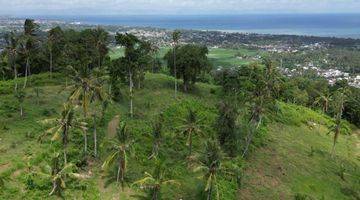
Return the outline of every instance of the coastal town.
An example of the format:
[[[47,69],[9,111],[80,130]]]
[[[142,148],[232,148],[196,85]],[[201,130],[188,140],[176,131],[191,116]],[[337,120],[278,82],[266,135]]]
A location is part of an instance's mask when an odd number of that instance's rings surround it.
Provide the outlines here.
[[[182,30],[182,36],[181,43],[200,43],[214,49],[219,48],[224,48],[237,49],[242,48],[259,51],[256,56],[238,55],[233,55],[240,59],[259,61],[264,53],[268,53],[272,55],[281,55],[285,54],[292,55],[304,53],[312,54],[313,52],[325,50],[338,46],[360,46],[360,40],[350,39],[301,36],[288,36],[230,32],[191,30]],[[338,80],[347,80],[351,86],[360,88],[360,72],[354,73],[341,69],[335,65],[324,67],[311,60],[306,62],[291,63],[287,65],[282,63],[280,67],[282,72],[288,76],[292,76],[301,75],[309,71],[313,72],[319,76],[327,79],[330,84],[334,84]],[[114,39],[116,33],[131,33],[140,38],[150,41],[155,45],[159,47],[170,47],[172,44],[172,37],[171,39],[172,30],[150,27],[130,27],[126,26],[104,25],[103,28],[109,32],[111,41],[110,44],[114,49],[116,47]],[[46,20],[35,20],[40,27],[41,33],[45,37],[45,33],[53,27],[58,26],[65,29],[83,30],[83,29],[96,27],[96,25],[85,24],[80,22],[74,21]],[[7,44],[3,36],[5,33],[11,31],[18,32],[22,31],[24,19],[0,17],[0,53]]]

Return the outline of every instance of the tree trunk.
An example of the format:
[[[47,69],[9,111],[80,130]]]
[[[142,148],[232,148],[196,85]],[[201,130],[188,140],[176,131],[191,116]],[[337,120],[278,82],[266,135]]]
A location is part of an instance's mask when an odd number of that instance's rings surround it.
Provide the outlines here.
[[[14,69],[14,79],[15,85],[14,90],[16,94],[17,88],[17,71],[15,63],[13,67]]]
[[[64,128],[62,138],[63,149],[64,159],[64,163],[66,166],[67,162],[67,144],[68,140],[67,135],[68,128],[67,124]]]
[[[140,91],[141,87],[141,75],[139,75],[138,78],[138,88]],[[141,71],[141,73],[142,73],[142,72]]]
[[[87,134],[84,130],[84,146],[85,156],[87,153]]]
[[[176,60],[176,45],[174,45],[173,53],[174,61],[174,72],[175,82],[175,86],[174,91],[175,89],[175,93],[174,95],[176,99],[177,97],[177,75]]]
[[[190,136],[189,143],[189,158],[192,154],[192,133],[190,133],[190,134],[189,138]]]
[[[336,123],[338,123],[336,126],[336,127],[334,135],[333,143],[332,152],[332,156],[336,155],[335,154],[335,148],[338,137],[340,133],[340,121]]]
[[[159,199],[158,195],[159,197],[158,193],[159,195],[159,190],[157,187],[154,189],[153,198],[152,200],[158,200]]]
[[[121,166],[120,177],[122,189],[124,189],[124,183],[125,169],[125,161],[126,163],[125,158],[126,157],[122,158],[121,159]]]
[[[133,80],[132,73],[133,72],[129,71],[129,83],[130,99],[130,113],[132,119],[133,116]]]
[[[57,187],[58,187],[55,179],[53,182],[53,186],[52,190],[49,194],[49,196],[51,196],[56,193]]]
[[[31,85],[31,68],[30,59],[29,57],[28,68],[28,75],[29,81],[29,85]]]
[[[187,92],[189,88],[189,82],[186,80],[184,80],[184,88],[183,86],[184,92]]]
[[[333,144],[331,156],[334,157],[335,155],[335,149],[336,143],[335,140]]]
[[[64,158],[64,162],[66,166],[67,163],[67,156],[66,147],[65,145],[63,150]]]
[[[109,96],[112,94],[112,86],[113,85],[109,84],[108,92]]]
[[[53,59],[52,50],[50,50],[50,77],[52,78],[53,64]]]
[[[119,183],[121,170],[121,159],[119,159],[119,164],[118,162],[119,167],[118,165],[117,179],[117,183]]]
[[[153,61],[152,69],[152,73],[154,73],[155,65],[156,58],[154,58]]]
[[[97,131],[96,127],[97,129],[96,124],[96,116],[94,113],[94,130],[93,134],[94,140],[94,155],[96,159],[97,156]]]
[[[20,108],[20,117],[23,118],[23,107],[21,103]]]
[[[101,57],[99,52],[98,61],[98,67],[100,70],[101,64]]]
[[[259,122],[255,123],[254,124],[249,133],[246,139],[246,146],[242,155],[242,157],[245,157],[247,153],[248,150],[253,138],[254,133],[259,127],[261,123],[261,119],[260,117]]]
[[[213,188],[211,184],[210,187],[208,191],[207,198],[207,200],[211,200],[212,198],[212,188]]]
[[[24,90],[26,88],[28,76],[29,61],[29,58],[26,59],[25,74],[25,78],[23,88]]]

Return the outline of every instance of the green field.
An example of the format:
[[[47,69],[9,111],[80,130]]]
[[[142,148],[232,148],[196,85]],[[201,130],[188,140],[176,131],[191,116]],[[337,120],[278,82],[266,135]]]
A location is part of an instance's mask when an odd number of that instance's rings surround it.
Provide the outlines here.
[[[221,67],[238,66],[250,63],[250,62],[255,60],[254,57],[259,54],[258,53],[258,52],[254,50],[242,49],[234,50],[236,49],[211,48],[209,52],[208,56],[214,67],[223,66]],[[239,54],[242,56],[237,56],[237,54]]]
[[[256,61],[255,56],[260,55],[260,52],[253,50],[249,50],[244,48],[240,49],[234,49],[214,48],[210,48],[209,51],[208,57],[210,61],[215,68],[219,66],[226,67],[239,66],[245,64],[247,64],[253,61]],[[113,59],[119,58],[119,57],[123,56],[124,52],[123,48],[113,48],[110,53],[110,57]],[[166,53],[169,49],[169,47],[162,47],[158,53],[158,57],[163,58]],[[241,55],[242,56],[237,56],[237,54]]]
[[[246,163],[240,190],[235,182],[220,175],[219,180],[220,199],[228,200],[237,199],[335,199],[360,199],[360,165],[359,132],[350,136],[341,135],[337,147],[337,154],[334,158],[330,156],[333,135],[327,135],[328,127],[332,122],[328,117],[306,108],[289,104],[279,103],[279,113],[268,118],[266,142],[252,152],[248,160],[238,163],[234,160],[227,161],[234,164]],[[147,73],[144,88],[135,92],[135,118],[128,117],[128,96],[126,87],[122,88],[125,96],[121,102],[112,104],[106,113],[106,125],[99,127],[98,132],[100,138],[104,140],[112,137],[107,134],[107,124],[117,115],[128,123],[131,134],[135,142],[135,153],[129,159],[128,171],[126,177],[127,187],[123,190],[99,168],[108,153],[105,146],[100,145],[100,159],[92,159],[88,166],[78,168],[80,173],[89,177],[80,181],[69,180],[64,195],[66,199],[114,199],[127,200],[138,199],[135,195],[143,193],[139,188],[130,184],[143,176],[144,172],[151,172],[154,165],[153,161],[148,159],[152,147],[151,138],[147,135],[151,130],[151,122],[158,113],[163,112],[165,126],[163,143],[161,145],[161,155],[167,158],[167,177],[178,181],[180,185],[168,185],[162,188],[163,199],[201,199],[204,185],[199,173],[190,169],[185,162],[187,151],[185,144],[185,138],[177,134],[177,126],[181,125],[181,120],[185,115],[189,107],[197,111],[208,127],[204,132],[209,136],[214,135],[213,124],[217,114],[216,106],[218,102],[220,87],[199,83],[191,94],[180,93],[177,101],[173,97],[173,78],[165,75]],[[63,90],[65,83],[64,77],[58,74],[51,81],[46,74],[32,76],[24,103],[25,117],[20,120],[18,103],[12,94],[13,81],[0,81],[0,178],[7,184],[0,184],[0,199],[58,199],[48,196],[51,189],[51,180],[38,176],[32,176],[50,162],[50,158],[59,144],[50,142],[49,138],[41,143],[36,139],[46,129],[39,122],[45,119],[57,117],[70,90]],[[70,161],[77,162],[75,154],[82,153],[83,146],[71,143]],[[219,50],[210,52],[210,57],[221,59],[236,52]],[[194,151],[199,154],[202,150],[202,139],[195,136]],[[74,133],[70,141],[82,142],[82,135]],[[40,99],[36,98],[34,87],[40,88]],[[90,150],[92,145],[91,126],[89,132]],[[92,110],[100,112],[99,105],[95,105]],[[309,122],[315,122],[315,126],[308,126]],[[22,78],[17,81],[22,84]]]

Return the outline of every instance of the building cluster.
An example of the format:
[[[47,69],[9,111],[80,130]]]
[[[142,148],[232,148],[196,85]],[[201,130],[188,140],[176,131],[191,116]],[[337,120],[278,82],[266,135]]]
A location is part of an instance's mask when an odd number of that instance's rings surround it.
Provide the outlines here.
[[[290,77],[297,75],[300,75],[310,71],[315,73],[318,76],[325,78],[329,83],[331,85],[335,84],[337,81],[346,80],[349,84],[351,86],[358,88],[360,88],[360,75],[352,75],[349,73],[341,71],[337,69],[322,69],[312,65],[313,66],[300,66],[294,69],[292,69],[284,68],[280,70],[286,75]]]
[[[305,44],[301,45],[294,45],[286,43],[263,44],[258,44],[244,45],[246,46],[256,48],[265,51],[273,53],[295,53],[303,51],[310,51],[328,48],[330,44],[314,42],[316,43]]]

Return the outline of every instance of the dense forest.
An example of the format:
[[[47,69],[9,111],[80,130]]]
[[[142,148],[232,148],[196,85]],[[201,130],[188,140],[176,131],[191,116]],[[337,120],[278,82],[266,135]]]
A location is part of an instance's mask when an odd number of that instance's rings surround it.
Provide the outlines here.
[[[97,188],[99,184],[105,188],[112,184],[120,194],[119,199],[246,199],[246,177],[254,155],[271,142],[271,133],[276,133],[276,128],[288,126],[292,132],[298,124],[304,124],[308,132],[326,132],[322,138],[314,136],[315,141],[331,136],[330,149],[317,149],[312,145],[306,160],[314,159],[314,154],[321,155],[336,166],[333,176],[339,177],[343,187],[337,199],[360,199],[360,188],[359,155],[357,150],[360,121],[360,89],[349,86],[345,80],[330,86],[327,80],[312,74],[304,74],[290,78],[280,73],[279,57],[271,54],[262,56],[261,60],[235,67],[226,67],[214,70],[212,61],[208,58],[209,47],[199,44],[184,44],[180,42],[182,34],[179,30],[172,33],[172,46],[162,59],[158,55],[159,47],[132,34],[116,33],[115,44],[125,50],[121,57],[113,59],[109,56],[111,39],[108,32],[99,27],[80,31],[55,27],[48,31],[46,37],[42,36],[37,25],[32,19],[26,19],[23,32],[11,32],[5,35],[6,46],[0,57],[0,71],[2,80],[0,84],[0,141],[13,141],[7,144],[0,143],[0,197],[11,199],[63,198],[76,199],[114,199],[109,196],[101,196]],[[302,191],[296,188],[296,192],[285,192],[285,199],[325,199],[326,191]],[[318,53],[334,62],[349,56],[349,51]],[[345,65],[347,71],[360,71],[351,58]],[[298,54],[297,60],[310,59],[317,54],[304,58],[305,54]],[[17,153],[21,158],[12,158],[11,152],[18,148]],[[348,157],[343,156],[346,148],[350,148]],[[20,178],[13,178],[14,173],[21,173]],[[349,156],[354,150],[355,156]],[[12,160],[13,166],[8,163]]]

